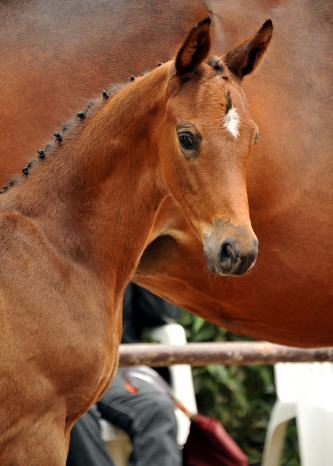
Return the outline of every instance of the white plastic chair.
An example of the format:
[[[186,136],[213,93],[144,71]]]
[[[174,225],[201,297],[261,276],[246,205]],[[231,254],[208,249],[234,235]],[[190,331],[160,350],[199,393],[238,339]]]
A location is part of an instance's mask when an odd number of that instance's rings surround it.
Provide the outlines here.
[[[323,362],[325,363],[279,363],[274,366],[277,400],[272,411],[267,431],[263,456],[262,466],[278,466],[282,450],[287,424],[290,419],[296,418],[301,466],[333,466],[333,363]]]
[[[175,397],[184,404],[187,409],[193,413],[197,413],[197,408],[193,383],[191,366],[187,365],[174,365],[169,367],[170,370],[171,384]],[[125,432],[103,419],[100,421],[102,438],[107,444],[114,462],[116,466],[126,466],[131,449],[131,444],[128,436]],[[170,323],[162,326],[146,329],[144,335],[157,341],[164,344],[179,345],[183,345],[187,343],[185,331],[183,327],[176,323]],[[175,408],[175,413],[177,421],[178,432],[177,439],[179,445],[183,445],[186,441],[189,432],[190,424],[190,420],[180,410]]]

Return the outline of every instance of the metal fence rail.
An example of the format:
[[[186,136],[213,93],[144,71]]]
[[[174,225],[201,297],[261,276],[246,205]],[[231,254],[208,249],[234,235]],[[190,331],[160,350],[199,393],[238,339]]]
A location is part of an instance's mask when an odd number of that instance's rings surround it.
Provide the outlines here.
[[[215,364],[234,365],[270,365],[280,362],[319,362],[328,361],[333,362],[333,347],[309,349],[290,347],[264,342],[229,342],[225,343],[189,343],[185,345],[145,344],[123,344],[120,346],[119,359],[119,366],[122,367],[138,365],[144,365],[155,367],[168,366],[178,364],[188,364],[192,366],[202,366]]]

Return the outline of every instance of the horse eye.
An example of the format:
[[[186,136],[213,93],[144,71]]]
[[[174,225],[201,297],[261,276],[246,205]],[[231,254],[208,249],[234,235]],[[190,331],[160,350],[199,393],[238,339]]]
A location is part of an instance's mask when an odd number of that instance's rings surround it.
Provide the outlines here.
[[[180,150],[187,161],[195,161],[199,157],[200,153],[200,148],[202,139],[202,135],[198,130],[193,123],[184,121],[178,123],[176,129],[177,133],[178,145]]]
[[[184,149],[188,150],[192,150],[197,148],[197,144],[196,139],[192,133],[188,132],[183,132],[179,134],[178,133],[178,138],[181,145]]]

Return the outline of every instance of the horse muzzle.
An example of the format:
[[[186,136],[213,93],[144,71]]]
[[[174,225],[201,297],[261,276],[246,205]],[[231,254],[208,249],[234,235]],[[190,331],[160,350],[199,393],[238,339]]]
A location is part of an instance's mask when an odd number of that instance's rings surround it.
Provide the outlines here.
[[[204,253],[207,265],[210,271],[217,275],[235,275],[237,276],[245,274],[255,263],[258,252],[258,240],[251,228],[244,226],[234,226],[229,222],[225,222],[217,221],[214,229],[210,235],[205,235],[204,242]]]

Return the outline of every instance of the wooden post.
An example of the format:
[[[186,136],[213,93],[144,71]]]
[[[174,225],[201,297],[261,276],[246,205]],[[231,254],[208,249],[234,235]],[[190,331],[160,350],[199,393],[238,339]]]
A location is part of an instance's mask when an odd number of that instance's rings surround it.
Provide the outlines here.
[[[333,347],[323,348],[307,349],[283,346],[265,342],[227,342],[225,343],[189,343],[185,345],[143,344],[123,344],[120,346],[119,361],[119,366],[123,367],[139,365],[144,365],[155,367],[168,366],[178,364],[188,364],[192,366],[202,366],[215,364],[232,365],[270,365],[280,362],[318,362],[328,361],[333,362]]]

